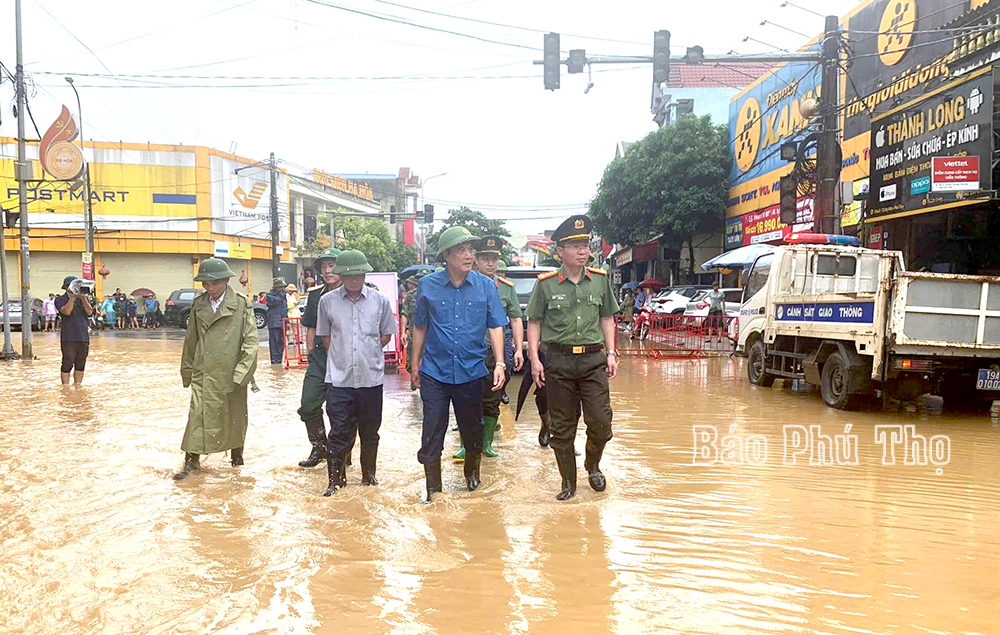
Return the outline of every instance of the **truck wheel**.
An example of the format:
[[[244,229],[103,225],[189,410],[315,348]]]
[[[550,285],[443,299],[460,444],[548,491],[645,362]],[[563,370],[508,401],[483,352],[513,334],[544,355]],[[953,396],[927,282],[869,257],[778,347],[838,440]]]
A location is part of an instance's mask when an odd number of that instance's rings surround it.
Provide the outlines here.
[[[827,359],[823,366],[821,376],[821,394],[825,403],[830,407],[842,410],[851,410],[857,407],[857,395],[851,394],[850,373],[840,353],[833,353]]]
[[[751,384],[758,386],[767,387],[773,386],[776,376],[765,373],[766,363],[766,355],[763,343],[758,339],[752,346],[747,360],[748,378]]]

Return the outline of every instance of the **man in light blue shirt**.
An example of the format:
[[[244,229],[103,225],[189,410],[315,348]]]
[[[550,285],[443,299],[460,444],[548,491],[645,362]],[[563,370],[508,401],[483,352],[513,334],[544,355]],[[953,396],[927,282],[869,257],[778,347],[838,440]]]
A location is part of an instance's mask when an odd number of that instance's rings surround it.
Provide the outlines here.
[[[326,405],[330,428],[327,445],[329,486],[323,496],[330,496],[338,489],[346,486],[346,464],[356,436],[360,434],[362,485],[378,485],[375,473],[383,403],[384,359],[383,348],[398,331],[390,300],[374,288],[365,285],[365,274],[373,270],[364,254],[357,250],[346,250],[340,254],[333,272],[341,277],[342,286],[323,295],[319,302],[316,335],[321,337],[327,352],[326,380],[327,386]]]
[[[469,492],[480,486],[479,472],[484,428],[482,419],[483,383],[489,373],[485,363],[487,331],[494,359],[503,360],[503,327],[508,324],[494,280],[472,271],[475,254],[473,243],[479,239],[463,227],[450,227],[439,236],[438,256],[444,258],[447,267],[420,280],[414,318],[412,380],[415,387],[420,388],[423,407],[422,445],[417,460],[424,465],[428,503],[434,492],[441,492],[441,457],[448,421],[449,406],[453,403],[456,418],[466,450],[464,472]],[[497,360],[492,379],[492,390],[499,391],[505,379],[505,363]]]

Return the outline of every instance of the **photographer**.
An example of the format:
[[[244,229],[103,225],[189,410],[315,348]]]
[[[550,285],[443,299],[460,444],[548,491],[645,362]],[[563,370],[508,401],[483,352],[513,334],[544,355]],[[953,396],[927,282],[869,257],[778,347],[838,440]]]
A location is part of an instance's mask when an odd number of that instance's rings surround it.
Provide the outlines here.
[[[61,379],[62,385],[68,385],[70,381],[70,372],[73,371],[74,385],[78,386],[82,384],[85,366],[89,350],[88,318],[94,311],[80,283],[75,276],[68,276],[64,279],[62,287],[66,292],[55,299],[55,307],[63,317],[60,339],[62,354]]]

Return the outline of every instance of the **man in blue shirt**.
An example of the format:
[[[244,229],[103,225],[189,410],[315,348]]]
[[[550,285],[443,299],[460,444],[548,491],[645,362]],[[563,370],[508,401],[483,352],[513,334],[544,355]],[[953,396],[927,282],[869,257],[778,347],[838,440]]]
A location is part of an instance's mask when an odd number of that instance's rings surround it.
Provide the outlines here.
[[[63,315],[60,337],[62,355],[61,374],[61,382],[64,386],[69,384],[72,371],[75,386],[80,386],[83,380],[86,362],[89,352],[88,318],[94,313],[86,293],[78,293],[73,290],[77,286],[70,284],[78,278],[69,275],[64,279],[62,287],[66,292],[54,300],[55,309]]]
[[[428,503],[434,492],[442,492],[441,457],[448,421],[449,404],[454,403],[455,414],[466,452],[464,472],[469,492],[480,486],[479,470],[483,444],[484,425],[482,419],[483,383],[489,374],[485,362],[487,351],[485,340],[487,332],[494,359],[503,360],[503,327],[508,324],[494,281],[472,270],[475,254],[473,243],[479,239],[463,227],[451,227],[439,236],[438,257],[445,260],[446,268],[420,279],[413,325],[413,385],[420,389],[423,408],[422,444],[417,460],[424,465]],[[501,390],[505,377],[505,363],[497,360],[492,379],[492,390]]]
[[[267,318],[267,325],[269,333],[270,364],[282,364],[284,349],[284,320],[288,315],[288,302],[286,294],[286,281],[280,277],[275,277],[272,282],[273,290],[266,294]]]

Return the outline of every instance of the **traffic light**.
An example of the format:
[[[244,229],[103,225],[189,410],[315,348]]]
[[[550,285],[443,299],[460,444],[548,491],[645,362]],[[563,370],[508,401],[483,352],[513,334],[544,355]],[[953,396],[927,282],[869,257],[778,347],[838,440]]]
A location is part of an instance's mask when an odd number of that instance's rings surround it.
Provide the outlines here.
[[[434,214],[434,206],[431,204],[425,204],[424,209],[424,222],[427,223],[432,224],[434,220],[433,216]]]
[[[391,204],[390,209],[390,215],[389,220],[390,224],[395,224],[396,222],[396,206]]]
[[[543,51],[544,55],[543,60],[544,87],[548,90],[555,90],[560,88],[561,59],[560,44],[560,36],[556,33],[549,33],[544,35],[544,40]]]
[[[654,85],[658,87],[659,85],[668,81],[669,77],[670,51],[670,32],[667,30],[661,30],[654,33],[653,74],[653,79]]]
[[[13,228],[17,227],[20,219],[20,211],[3,210],[3,214],[4,216],[3,220],[5,228]]]
[[[797,196],[798,184],[796,176],[793,173],[780,178],[780,219],[782,223],[790,226],[794,224],[796,220],[797,210]]]

